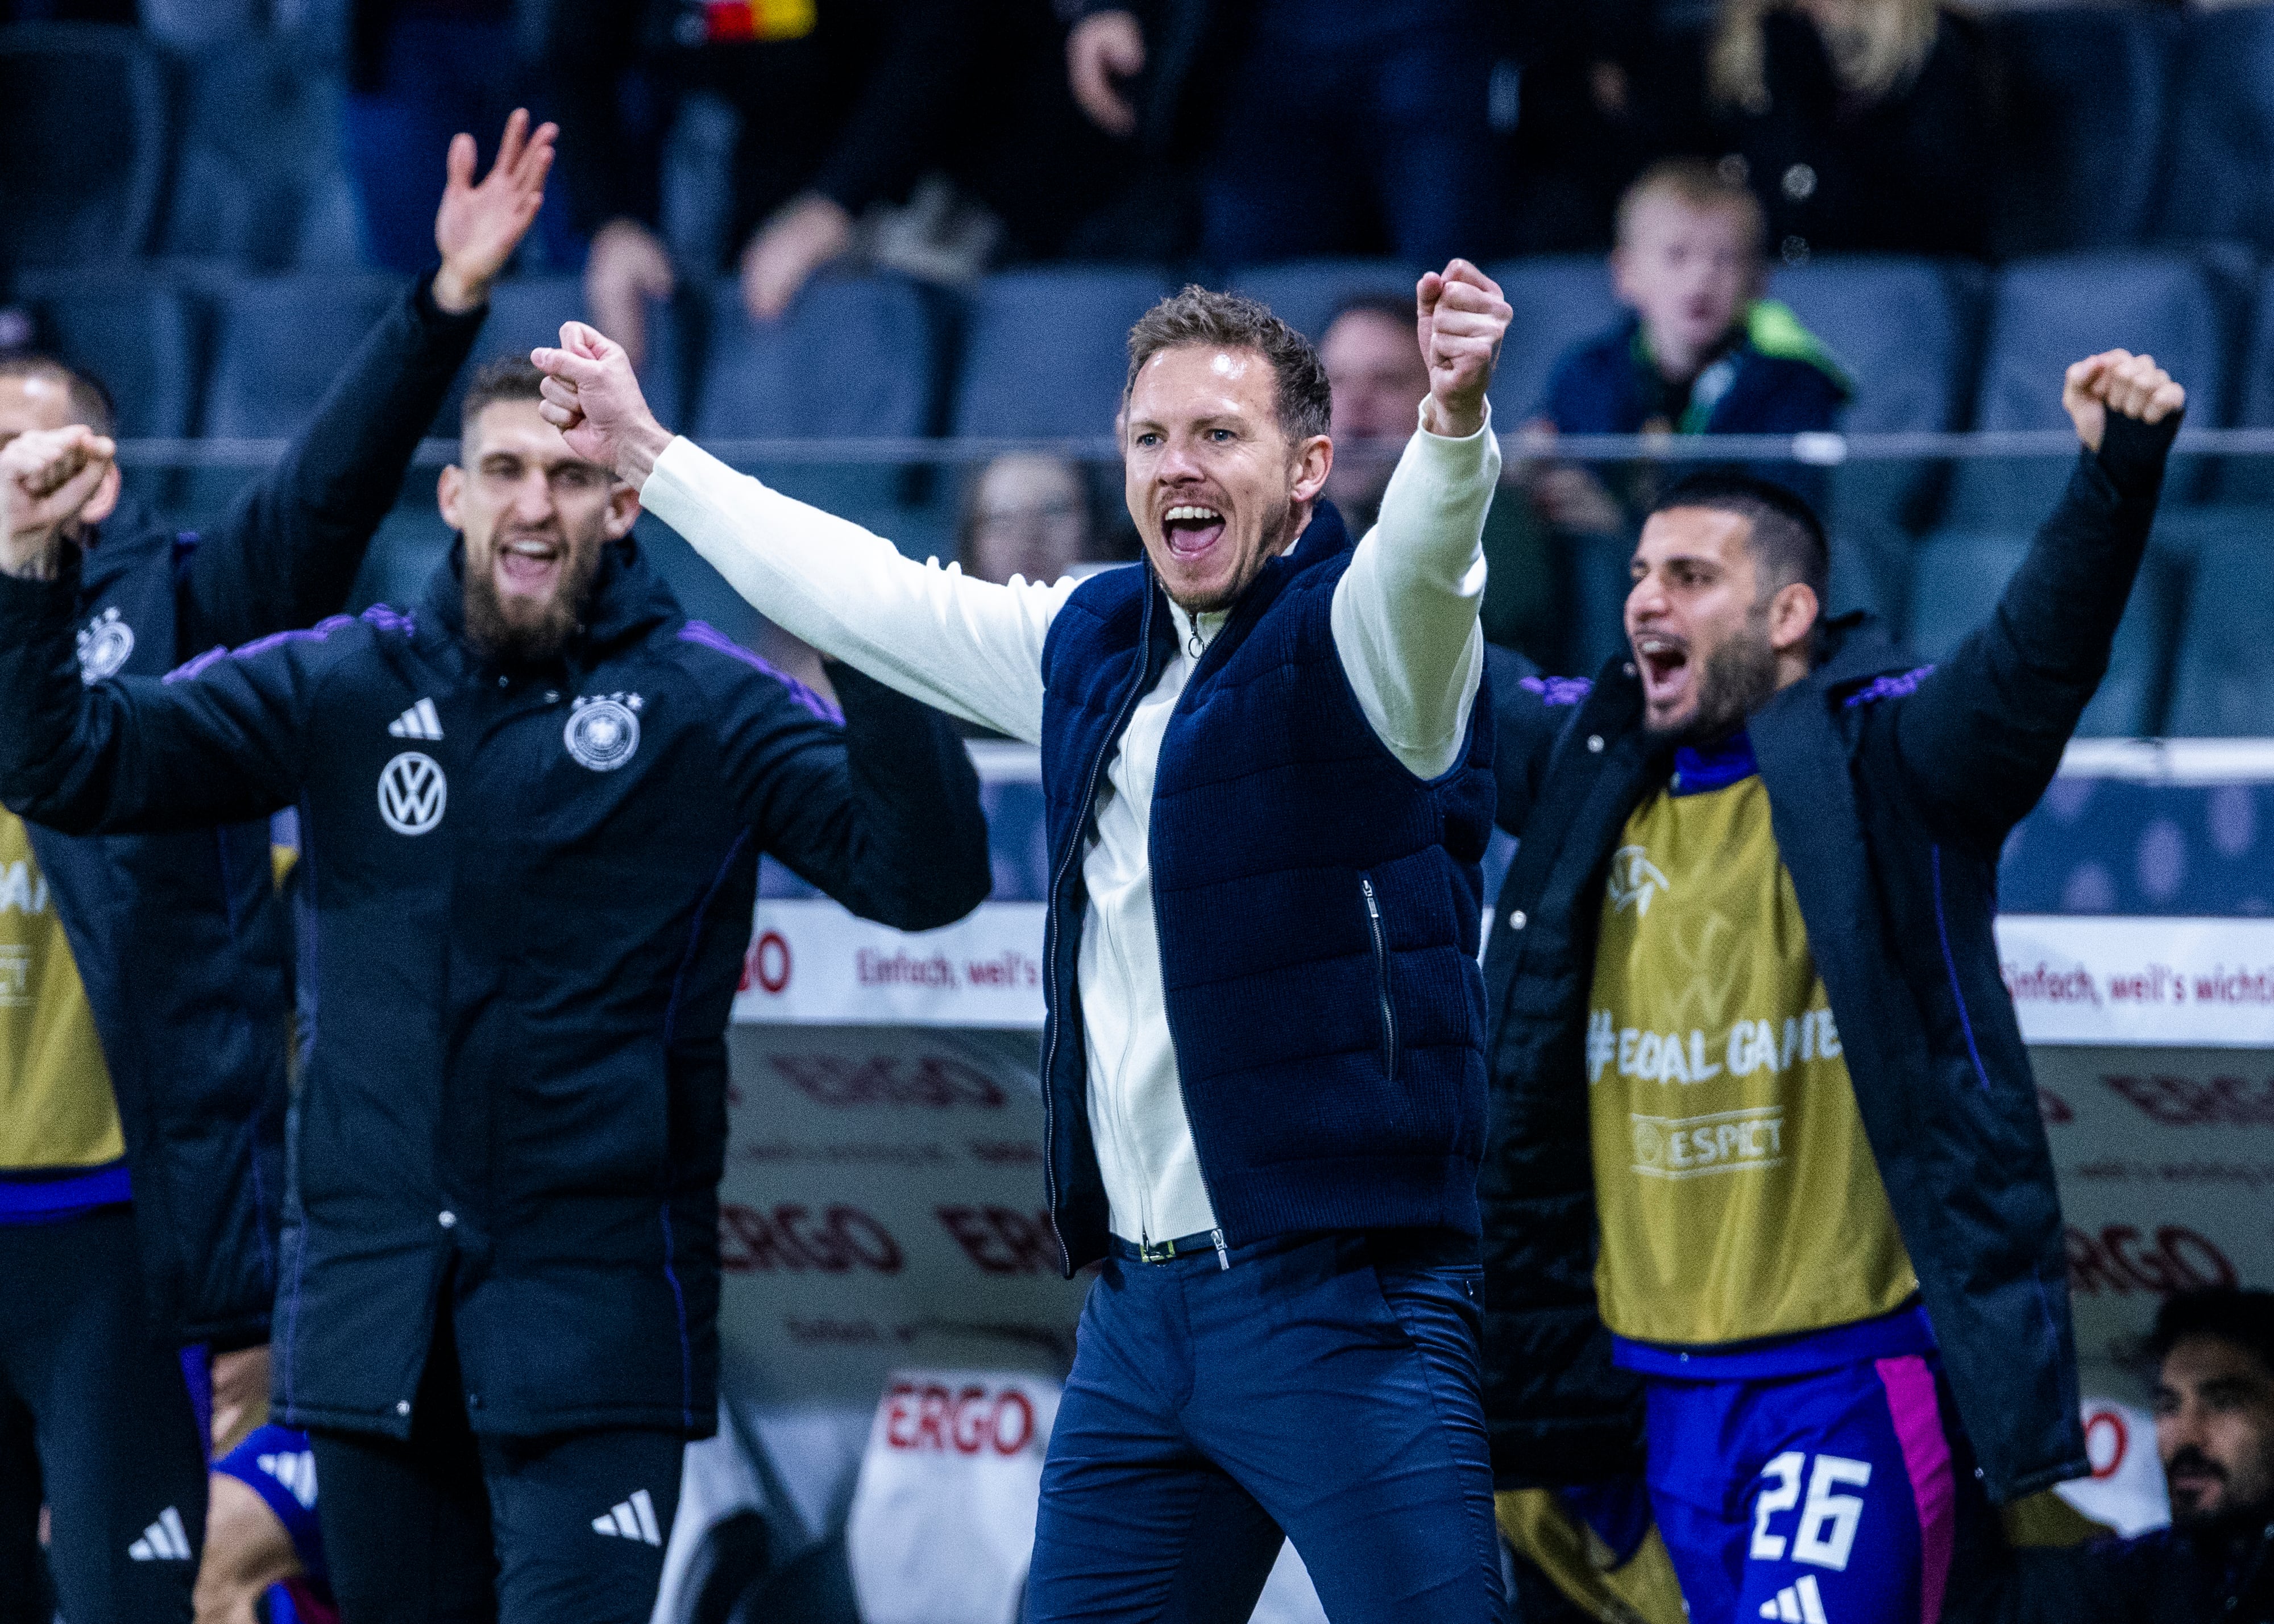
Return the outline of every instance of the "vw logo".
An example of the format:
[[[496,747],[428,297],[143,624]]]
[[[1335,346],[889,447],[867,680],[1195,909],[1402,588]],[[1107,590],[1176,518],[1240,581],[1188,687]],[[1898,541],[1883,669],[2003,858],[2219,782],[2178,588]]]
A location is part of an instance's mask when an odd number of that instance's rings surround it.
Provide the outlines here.
[[[136,645],[132,628],[123,620],[117,609],[110,606],[77,635],[76,650],[84,683],[90,687],[117,673],[124,666]]]
[[[382,771],[378,786],[378,808],[386,824],[396,833],[413,838],[431,831],[442,822],[448,798],[447,780],[440,766],[431,757],[420,752],[405,752],[392,758]]]
[[[640,724],[635,710],[614,697],[578,703],[564,730],[563,741],[570,756],[584,767],[598,772],[613,771],[626,764],[635,754],[640,741]]]

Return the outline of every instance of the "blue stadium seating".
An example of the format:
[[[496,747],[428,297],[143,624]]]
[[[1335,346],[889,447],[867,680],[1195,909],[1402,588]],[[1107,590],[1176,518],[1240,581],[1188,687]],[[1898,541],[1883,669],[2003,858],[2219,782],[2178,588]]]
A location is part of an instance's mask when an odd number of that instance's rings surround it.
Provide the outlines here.
[[[2010,266],[1996,280],[1972,425],[1978,430],[2059,429],[2069,425],[2059,399],[2064,369],[2076,359],[2112,347],[2151,353],[2190,390],[2190,421],[2202,427],[2222,422],[2238,335],[2234,299],[2224,282],[2196,257],[2174,252],[2132,252],[2050,257]],[[2068,475],[2068,460],[2052,458],[1969,462],[1957,474],[1946,523],[1957,527],[2004,529],[2032,526],[2047,514]],[[2165,500],[2187,500],[2196,493],[2195,471],[2179,466],[2166,482]]]
[[[1502,432],[1510,432],[1536,414],[1555,363],[1568,350],[1615,322],[1622,313],[1604,259],[1600,256],[1558,255],[1502,262],[1485,268],[1500,283],[1514,313],[1491,394],[1496,420]]]
[[[1393,260],[1361,259],[1303,260],[1236,272],[1229,284],[1231,290],[1259,299],[1315,343],[1320,342],[1337,306],[1352,297],[1382,293],[1411,301],[1420,272]]]
[[[1993,251],[1999,258],[2137,244],[2148,239],[2162,184],[2177,17],[2160,7],[2126,5],[2014,11],[1994,18],[1991,28],[2000,61],[2004,139],[1998,201],[1993,216]]]
[[[289,36],[231,37],[185,61],[176,160],[158,251],[168,256],[224,259],[245,270],[357,269],[362,251],[355,202],[340,154],[341,82],[314,60],[309,45]]]
[[[136,30],[86,24],[41,23],[0,28],[0,262],[23,266],[97,265],[139,257],[147,251],[162,199],[169,148],[167,84],[161,58]]]
[[[353,349],[406,286],[400,278],[374,275],[349,276],[314,274],[267,278],[216,278],[211,292],[214,332],[198,432],[213,439],[288,439],[304,428]],[[192,471],[179,487],[177,503],[192,520],[204,520],[218,510],[245,478],[244,470],[212,469]]]
[[[1917,551],[1905,642],[1916,657],[1931,662],[1945,658],[1988,616],[2029,543],[2026,532],[1945,531],[1926,538]],[[2142,569],[2116,638],[2110,667],[2081,723],[2080,733],[2089,736],[2141,736],[2155,732],[2163,709],[2165,678],[2175,628],[2177,597],[2169,570],[2153,566]]]
[[[1951,262],[1895,257],[1828,258],[1777,272],[1770,295],[1786,302],[1841,361],[1856,391],[1841,425],[1853,432],[1943,432],[1963,424],[1973,382],[1972,360],[1982,320],[1983,277],[1975,268]],[[1834,537],[1834,608],[1868,606],[1899,622],[1908,596],[1914,532],[1928,515],[1945,480],[1938,465],[1904,462],[1851,463],[1834,470],[1827,517]]]
[[[2240,360],[2241,376],[2235,386],[2239,406],[2234,417],[2238,426],[2261,429],[2274,428],[2274,267],[2268,268],[2256,282],[2249,333]],[[2218,476],[2217,492],[2222,502],[2274,501],[2274,458],[2225,458]]]
[[[990,276],[971,293],[965,316],[953,417],[953,432],[962,436],[1022,438],[1111,438],[1126,373],[1126,331],[1156,301],[1176,289],[1175,281],[1163,269],[1133,268],[1025,269]]]
[[[2216,531],[2204,539],[2195,561],[2165,731],[2174,736],[2227,737],[2265,734],[2274,728],[2274,508],[2251,509],[2204,509],[2202,515]]]
[[[498,283],[493,292],[488,317],[469,363],[468,372],[492,358],[509,355],[524,356],[536,347],[558,345],[561,324],[570,320],[590,321],[579,276],[509,278]],[[643,390],[660,419],[669,425],[685,422],[688,406],[684,327],[673,304],[658,302],[648,308],[648,355],[639,372]],[[465,380],[462,377],[438,419],[437,433],[455,438],[458,407]]]
[[[2152,176],[2163,192],[2158,236],[2165,241],[2247,240],[2261,249],[2274,248],[2274,10],[2256,4],[2187,13],[2180,38],[2169,157],[2160,167],[2139,166],[2142,176]]]
[[[192,309],[179,287],[165,276],[132,269],[109,272],[40,272],[19,277],[16,293],[32,312],[40,344],[102,380],[117,402],[119,430],[124,436],[177,439],[189,436],[195,421],[196,336]]]
[[[723,280],[710,289],[704,365],[690,417],[692,437],[707,444],[740,440],[922,437],[936,432],[944,399],[942,325],[930,295],[905,277],[830,277],[810,285],[782,320],[757,323],[744,309],[738,283]],[[868,526],[911,551],[931,551],[941,520],[930,513],[944,483],[929,470],[855,463],[787,463],[777,461],[753,469],[778,488]]]

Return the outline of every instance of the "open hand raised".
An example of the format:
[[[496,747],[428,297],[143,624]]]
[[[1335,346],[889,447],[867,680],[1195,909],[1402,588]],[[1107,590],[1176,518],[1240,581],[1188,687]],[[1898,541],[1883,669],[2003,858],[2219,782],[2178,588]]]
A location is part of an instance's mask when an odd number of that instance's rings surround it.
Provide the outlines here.
[[[436,305],[450,313],[463,313],[480,305],[538,214],[553,156],[558,126],[548,122],[531,134],[528,110],[517,108],[508,117],[493,168],[478,184],[473,179],[477,154],[475,138],[463,132],[454,137],[448,153],[446,189],[436,218],[435,239],[443,261],[433,287]]]

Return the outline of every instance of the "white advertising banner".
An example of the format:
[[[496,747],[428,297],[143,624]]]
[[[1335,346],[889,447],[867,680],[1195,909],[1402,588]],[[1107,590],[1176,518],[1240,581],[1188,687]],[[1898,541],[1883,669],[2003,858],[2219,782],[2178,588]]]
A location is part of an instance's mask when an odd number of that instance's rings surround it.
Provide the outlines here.
[[[721,1333],[730,1378],[746,1402],[874,1402],[891,1372],[917,1363],[1030,1371],[1057,1380],[1071,1365],[1073,1330],[1086,1282],[1065,1281],[1044,1203],[1042,1114],[1033,1035],[872,1026],[741,1026],[730,1030],[729,1147],[720,1192]]]
[[[847,1558],[863,1624],[1016,1624],[1030,1560],[1043,1464],[1060,1395],[1056,1383],[989,1372],[916,1370],[893,1373],[875,1413],[847,1524]]]
[[[2274,1048],[2274,920],[2172,917],[2085,917],[2041,914],[2003,916],[1996,923],[2003,974],[2015,1003],[2024,1036],[2032,1044],[2112,1044]]]
[[[955,925],[913,935],[856,918],[828,899],[761,899],[734,1011],[736,1022],[937,1026],[1008,1030],[1041,1028],[1043,1015],[1043,905],[1037,902],[990,902]]]

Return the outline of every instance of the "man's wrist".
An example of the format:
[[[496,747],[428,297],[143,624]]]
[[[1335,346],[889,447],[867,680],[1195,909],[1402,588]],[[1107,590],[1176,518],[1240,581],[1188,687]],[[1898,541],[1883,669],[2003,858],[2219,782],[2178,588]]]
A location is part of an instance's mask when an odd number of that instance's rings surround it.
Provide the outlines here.
[[[1422,427],[1433,435],[1451,439],[1469,439],[1484,426],[1488,410],[1488,403],[1482,398],[1470,405],[1450,406],[1434,394],[1425,398],[1421,417]]]
[[[430,284],[430,297],[438,310],[448,315],[456,316],[468,314],[484,306],[488,299],[493,279],[469,277],[445,260],[434,274]]]
[[[11,541],[0,547],[0,572],[18,579],[44,582],[53,581],[60,572],[60,547],[53,536],[41,542],[26,546]]]
[[[615,462],[618,476],[637,489],[643,488],[653,468],[675,437],[651,417],[625,432]]]

